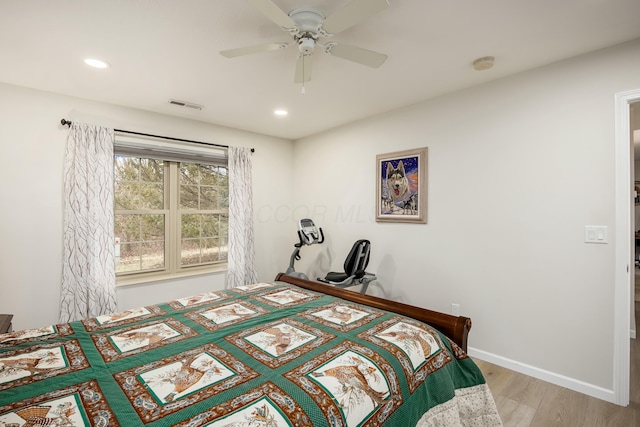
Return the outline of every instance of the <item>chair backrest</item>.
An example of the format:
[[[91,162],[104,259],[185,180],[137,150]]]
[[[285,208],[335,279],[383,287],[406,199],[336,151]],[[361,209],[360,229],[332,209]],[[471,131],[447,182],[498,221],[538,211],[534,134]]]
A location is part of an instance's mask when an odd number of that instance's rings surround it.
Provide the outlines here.
[[[355,274],[358,270],[364,271],[368,265],[370,253],[370,241],[362,239],[355,242],[351,250],[345,260],[344,265],[345,273],[350,276]]]

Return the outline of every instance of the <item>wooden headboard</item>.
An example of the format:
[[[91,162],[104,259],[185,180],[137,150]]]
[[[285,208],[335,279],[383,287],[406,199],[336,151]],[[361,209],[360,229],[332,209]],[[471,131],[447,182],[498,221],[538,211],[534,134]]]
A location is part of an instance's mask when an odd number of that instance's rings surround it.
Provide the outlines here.
[[[346,289],[339,288],[318,282],[311,281],[289,276],[283,273],[279,273],[274,280],[293,284],[300,287],[338,297],[346,300],[384,310],[390,311],[413,318],[426,323],[432,326],[449,337],[466,352],[468,335],[472,325],[471,319],[463,316],[455,316],[398,302],[393,301],[370,295],[365,295]]]

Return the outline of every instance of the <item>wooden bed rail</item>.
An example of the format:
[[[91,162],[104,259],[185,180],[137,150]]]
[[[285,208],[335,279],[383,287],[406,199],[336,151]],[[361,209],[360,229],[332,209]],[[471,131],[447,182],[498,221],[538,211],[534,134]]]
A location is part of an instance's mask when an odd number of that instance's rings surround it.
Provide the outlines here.
[[[466,352],[467,346],[468,334],[472,325],[471,319],[463,316],[455,316],[398,302],[370,295],[365,295],[352,291],[317,282],[310,281],[290,276],[283,273],[279,273],[274,280],[292,284],[310,290],[334,296],[357,303],[384,310],[390,311],[413,318],[426,323],[434,327],[449,337]]]

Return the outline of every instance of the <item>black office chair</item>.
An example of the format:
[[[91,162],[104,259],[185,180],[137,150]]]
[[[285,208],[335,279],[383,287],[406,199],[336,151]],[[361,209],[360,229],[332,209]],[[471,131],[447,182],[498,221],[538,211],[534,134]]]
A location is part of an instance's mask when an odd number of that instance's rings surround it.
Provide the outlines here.
[[[377,279],[375,275],[365,271],[369,261],[370,253],[370,241],[362,239],[355,242],[351,250],[347,256],[344,263],[344,272],[330,272],[323,278],[318,278],[318,281],[339,287],[344,288],[358,285],[362,285],[360,293],[365,294],[368,287],[369,283]]]

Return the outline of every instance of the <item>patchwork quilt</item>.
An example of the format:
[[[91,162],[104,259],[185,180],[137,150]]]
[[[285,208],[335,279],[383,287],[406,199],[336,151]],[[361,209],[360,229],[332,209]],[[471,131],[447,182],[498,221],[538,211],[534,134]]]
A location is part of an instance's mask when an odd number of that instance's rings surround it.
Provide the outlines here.
[[[468,426],[501,425],[493,399],[478,368],[456,344],[428,325],[400,315],[368,307],[282,283],[262,283],[208,293],[85,320],[0,335],[0,427],[39,426],[226,426],[230,427],[321,426]]]

